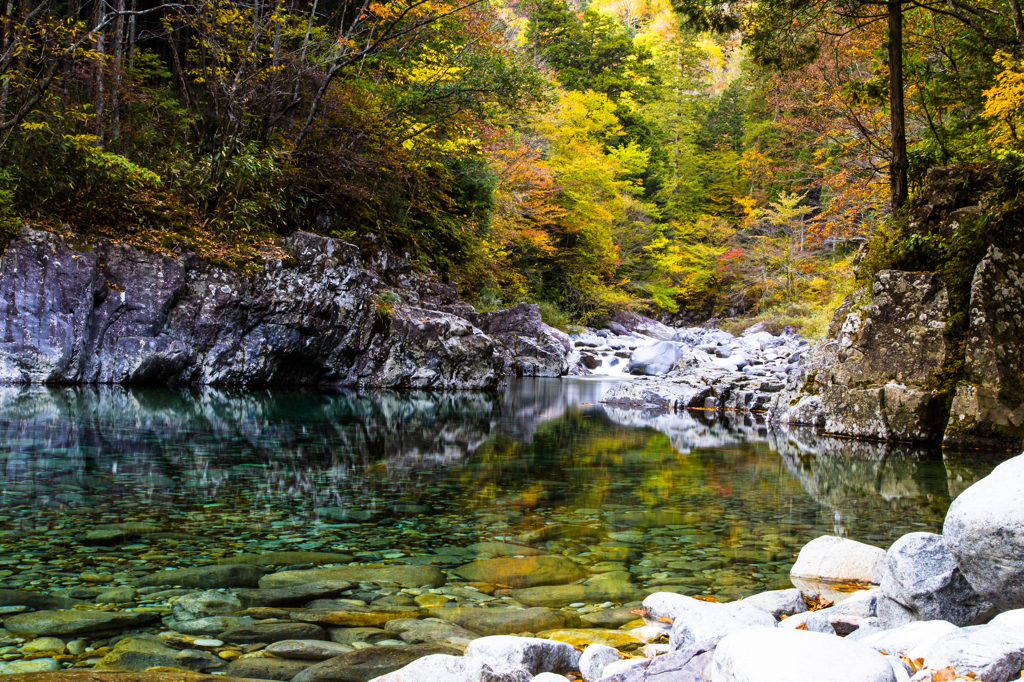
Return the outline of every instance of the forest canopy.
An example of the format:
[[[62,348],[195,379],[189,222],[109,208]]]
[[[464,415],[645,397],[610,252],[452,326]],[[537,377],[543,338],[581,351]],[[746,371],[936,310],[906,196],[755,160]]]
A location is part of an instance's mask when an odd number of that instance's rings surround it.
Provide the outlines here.
[[[275,238],[308,229],[350,241],[365,249],[389,248],[452,281],[480,310],[532,300],[553,324],[598,323],[621,310],[640,310],[681,320],[754,314],[820,332],[828,311],[853,287],[853,258],[873,235],[892,228],[931,166],[998,162],[1017,174],[1024,149],[1024,23],[1017,0],[948,3],[802,0],[773,3],[690,0],[363,0],[6,0],[0,61],[0,223],[8,237],[25,221],[83,237],[97,235],[171,253],[192,249],[250,273],[275,252]]]

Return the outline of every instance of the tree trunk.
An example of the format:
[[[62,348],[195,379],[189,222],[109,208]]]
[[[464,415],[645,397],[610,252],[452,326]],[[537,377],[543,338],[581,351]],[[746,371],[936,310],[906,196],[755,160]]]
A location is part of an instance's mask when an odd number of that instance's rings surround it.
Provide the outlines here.
[[[908,162],[906,140],[903,71],[903,44],[902,9],[900,0],[888,0],[888,47],[890,86],[891,156],[890,167],[891,204],[893,213],[903,207],[908,199]]]
[[[1009,0],[1010,9],[1011,16],[1013,23],[1018,44],[1019,47],[1024,45],[1024,19],[1018,0]]]

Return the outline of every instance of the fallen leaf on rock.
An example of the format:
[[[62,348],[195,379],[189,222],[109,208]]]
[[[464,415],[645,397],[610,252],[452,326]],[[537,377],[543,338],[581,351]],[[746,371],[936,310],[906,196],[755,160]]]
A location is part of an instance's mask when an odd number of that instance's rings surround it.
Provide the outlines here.
[[[805,631],[809,631],[809,629],[806,623],[801,623],[794,629]]]
[[[809,611],[813,612],[833,606],[834,602],[830,601],[819,595],[808,595],[804,594],[803,598]]]
[[[954,666],[950,666],[933,673],[932,680],[934,682],[952,682],[957,678]]]

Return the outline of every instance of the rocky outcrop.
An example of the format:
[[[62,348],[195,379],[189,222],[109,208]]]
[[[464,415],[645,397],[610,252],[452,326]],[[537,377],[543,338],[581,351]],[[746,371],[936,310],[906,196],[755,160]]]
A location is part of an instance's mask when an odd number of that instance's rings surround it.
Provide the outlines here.
[[[991,169],[933,168],[913,211],[908,231],[943,247],[933,249],[934,272],[883,270],[876,275],[870,290],[857,292],[837,312],[827,337],[805,356],[803,366],[789,374],[786,388],[773,403],[768,413],[773,421],[821,426],[829,433],[885,440],[939,442],[958,447],[996,446],[1016,449],[1024,440],[1024,313],[1020,312],[1024,303],[1024,244],[1020,244],[1018,218],[994,205],[978,203],[978,196],[998,183]]]
[[[414,272],[407,263],[383,252],[368,259],[349,243],[299,232],[285,242],[291,258],[270,261],[252,277],[219,267],[190,254],[172,258],[105,241],[77,251],[56,234],[26,228],[7,247],[0,264],[0,381],[12,383],[80,383],[245,385],[300,384],[445,389],[494,387],[506,373],[556,375],[564,371],[565,340],[541,322],[537,306],[520,306],[514,310],[482,315],[458,300],[455,288]]]

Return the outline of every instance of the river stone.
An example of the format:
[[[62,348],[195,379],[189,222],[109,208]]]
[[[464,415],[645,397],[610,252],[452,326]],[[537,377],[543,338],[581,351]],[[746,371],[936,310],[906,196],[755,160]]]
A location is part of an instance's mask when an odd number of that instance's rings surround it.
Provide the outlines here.
[[[612,608],[608,608],[592,613],[581,615],[581,619],[586,626],[597,628],[612,629],[616,629],[621,627],[640,618],[632,607],[616,607]]]
[[[715,638],[678,651],[671,651],[663,655],[638,661],[637,659],[609,663],[605,668],[602,682],[707,682],[710,678],[710,670],[715,648],[721,638]]]
[[[569,678],[553,673],[545,672],[531,678],[530,682],[569,682]]]
[[[317,625],[309,623],[282,622],[260,623],[244,626],[229,629],[219,634],[218,639],[229,643],[242,644],[279,642],[286,640],[327,640],[328,636],[325,630]]]
[[[466,629],[485,636],[502,635],[560,629],[574,625],[575,618],[572,614],[548,608],[509,609],[495,608],[457,607],[429,609],[430,615],[456,624]]]
[[[343,644],[339,644],[331,641],[313,640],[284,640],[269,645],[264,651],[279,658],[320,661],[353,651],[353,647]]]
[[[600,644],[624,651],[633,651],[643,647],[646,641],[627,632],[613,630],[593,629],[564,629],[562,630],[544,631],[537,633],[537,638],[548,639],[567,643],[578,648],[584,648],[591,644]]]
[[[883,655],[863,645],[833,636],[796,630],[775,628],[748,630],[732,633],[719,642],[713,658],[711,679],[715,682],[896,682],[894,671]]]
[[[351,566],[315,569],[302,571],[283,571],[264,576],[259,581],[259,587],[265,589],[283,588],[310,583],[321,583],[325,581],[345,581],[353,583],[393,583],[405,588],[432,587],[441,587],[447,582],[444,574],[438,567],[422,565],[410,565],[408,566]]]
[[[1000,464],[987,476],[971,486],[953,501],[947,513],[943,530],[945,541],[960,571],[978,594],[1002,611],[1024,607],[1024,505],[1020,504],[1024,496],[1024,456],[1017,456]]]
[[[454,624],[434,618],[426,619],[400,619],[392,620],[384,627],[387,633],[396,634],[404,641],[411,644],[424,643],[440,643],[463,648],[472,640],[479,638],[477,634]]]
[[[351,583],[344,581],[321,581],[305,584],[299,584],[288,587],[272,589],[239,590],[236,595],[244,608],[284,606],[295,606],[304,604],[312,600],[336,597],[352,587]]]
[[[14,633],[50,636],[63,636],[115,631],[138,627],[158,619],[158,614],[118,611],[73,610],[75,611],[42,611],[20,614],[4,619],[3,624],[6,629]]]
[[[424,610],[419,607],[375,605],[366,606],[346,605],[342,608],[328,609],[311,609],[291,612],[292,620],[326,626],[343,627],[377,627],[385,625],[389,621],[397,619],[416,618],[424,614]]]
[[[924,658],[935,642],[952,633],[959,632],[958,627],[946,621],[935,620],[915,622],[892,630],[883,630],[858,639],[859,643],[882,652],[895,656],[905,656],[913,660]]]
[[[918,532],[904,535],[891,546],[886,555],[886,572],[881,584],[881,591],[889,599],[906,609],[912,621],[946,620],[958,626],[970,625],[990,618],[991,605],[981,599],[960,572],[942,537],[933,533]],[[882,628],[895,624],[903,625],[902,616],[893,617],[893,610],[883,607]]]
[[[621,659],[622,655],[614,648],[602,644],[592,643],[586,647],[579,660],[579,669],[585,682],[595,682],[601,678],[607,665]]]
[[[986,682],[1007,682],[1020,677],[1024,644],[1024,637],[1019,632],[998,627],[964,628],[948,634],[935,641],[924,656],[926,666],[938,670],[951,666],[961,673],[972,672],[980,679]]]
[[[190,621],[215,616],[229,616],[242,609],[242,604],[237,596],[229,592],[223,592],[215,590],[209,590],[204,592],[194,593],[176,598],[171,603],[171,612],[176,621]]]
[[[232,617],[216,616],[196,620],[175,622],[171,622],[168,627],[178,633],[194,636],[207,636],[216,635],[226,630],[252,624],[253,619],[248,617]]]
[[[669,645],[672,650],[682,650],[704,641],[721,637],[747,628],[776,628],[776,618],[764,609],[740,601],[726,604],[709,604],[708,608],[688,611],[681,614],[673,621]]]
[[[611,580],[612,581],[600,581],[595,584],[581,585],[560,585],[536,587],[514,590],[512,594],[513,599],[525,606],[537,606],[560,607],[579,602],[591,604],[609,601],[616,602],[628,602],[641,600],[648,595],[649,591],[638,588],[631,583]]]
[[[473,562],[454,569],[453,573],[470,582],[488,582],[518,588],[525,588],[540,585],[560,585],[584,578],[588,575],[575,563],[563,556],[536,556],[519,558],[507,557]]]
[[[82,603],[80,600],[51,595],[45,592],[38,592],[10,589],[0,589],[0,607],[15,606],[25,606],[34,610],[61,609],[70,609],[76,604]]]
[[[39,658],[30,660],[18,660],[7,662],[0,662],[0,675],[32,674],[31,678],[24,679],[38,679],[37,673],[49,673],[56,672],[61,670],[61,664],[57,660],[50,658]],[[17,677],[5,678],[11,680],[18,680]]]
[[[885,550],[848,539],[831,536],[822,536],[809,542],[801,549],[797,559],[790,572],[791,580],[796,587],[809,594],[818,594],[819,585],[823,583],[860,585],[879,584],[884,572]]]
[[[315,665],[314,661],[274,658],[254,657],[252,658],[239,658],[229,663],[225,671],[228,676],[239,678],[274,680],[285,682],[292,679],[300,673]]]
[[[420,644],[407,646],[379,646],[361,649],[321,662],[301,672],[293,678],[293,682],[365,682],[402,668],[418,659],[435,654],[444,654],[456,656],[462,653],[460,649],[441,645]]]
[[[767,591],[743,599],[743,603],[761,608],[771,613],[777,618],[784,616],[790,616],[807,611],[807,605],[800,590],[794,589]]]
[[[354,642],[365,642],[373,644],[383,640],[389,639],[393,636],[383,629],[370,627],[354,627],[350,628],[332,627],[327,628],[331,641],[340,644],[350,644]]]
[[[32,640],[23,644],[20,648],[23,653],[30,653],[49,652],[58,654],[63,653],[66,646],[62,639],[55,637],[40,637]]]
[[[195,649],[186,649],[178,652],[175,658],[175,665],[180,668],[199,672],[219,669],[228,665],[228,661],[220,658],[206,651]]]
[[[118,642],[111,651],[107,654],[96,664],[95,669],[100,670],[143,672],[148,668],[164,666],[171,667],[177,667],[176,657],[179,651],[158,642],[143,638],[129,637]]]
[[[490,636],[477,639],[468,645],[465,652],[466,657],[484,661],[496,670],[526,670],[533,676],[543,672],[563,673],[577,670],[581,654],[572,646],[566,643],[530,637]]]
[[[255,554],[240,554],[218,559],[217,564],[247,564],[263,566],[314,564],[348,563],[353,561],[353,556],[341,553],[300,551],[277,551]]]
[[[500,557],[531,556],[535,556],[543,553],[539,550],[525,546],[502,542],[480,542],[467,545],[466,550],[480,559],[488,559]]]
[[[207,589],[239,587],[248,588],[257,586],[263,573],[258,567],[250,565],[231,564],[203,566],[191,568],[167,570],[141,577],[138,583],[140,587],[155,586],[179,586],[187,588]]]
[[[124,586],[105,590],[98,594],[95,599],[96,604],[126,604],[134,601],[136,590],[129,586]]]

